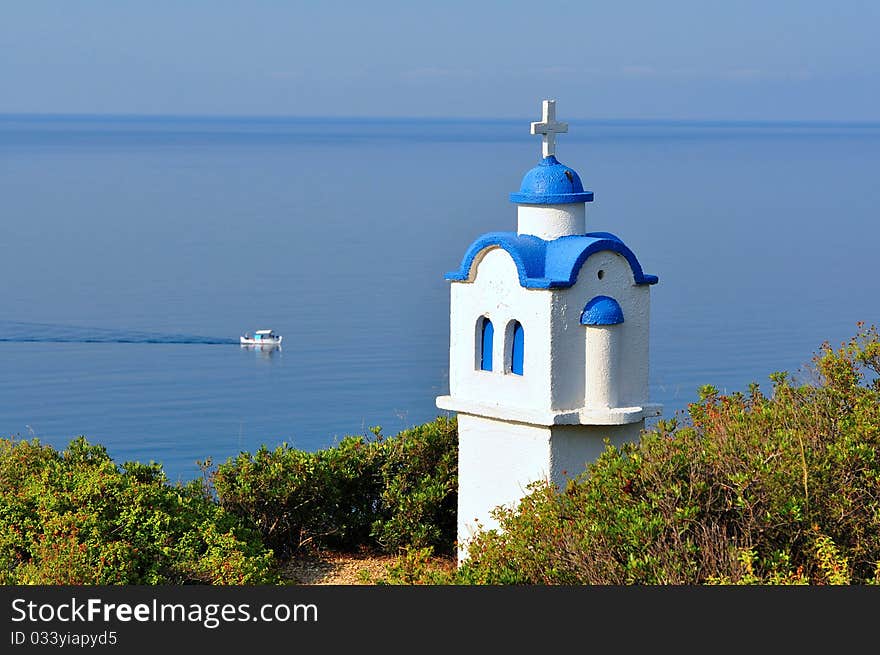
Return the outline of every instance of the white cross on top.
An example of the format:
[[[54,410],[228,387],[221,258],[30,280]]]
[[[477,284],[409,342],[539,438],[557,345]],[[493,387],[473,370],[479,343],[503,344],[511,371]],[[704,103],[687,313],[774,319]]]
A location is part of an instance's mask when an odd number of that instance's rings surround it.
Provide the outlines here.
[[[544,158],[555,154],[555,135],[561,133],[567,133],[569,124],[556,121],[555,100],[543,100],[542,122],[531,122],[531,135],[542,134],[542,154]]]

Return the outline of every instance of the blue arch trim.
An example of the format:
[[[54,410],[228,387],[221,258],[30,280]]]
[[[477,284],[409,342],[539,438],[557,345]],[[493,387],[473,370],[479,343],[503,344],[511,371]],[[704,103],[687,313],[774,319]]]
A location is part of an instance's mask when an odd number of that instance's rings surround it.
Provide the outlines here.
[[[481,348],[480,370],[493,371],[493,366],[492,356],[494,335],[494,328],[490,319],[483,317],[482,319],[480,348]]]
[[[601,295],[593,298],[586,304],[581,316],[580,323],[584,325],[614,325],[624,323],[624,318],[622,310],[618,302],[614,299],[607,296]]]
[[[576,282],[578,272],[588,257],[598,252],[610,250],[624,257],[630,265],[635,283],[639,285],[656,284],[659,280],[658,276],[645,274],[634,253],[615,235],[605,232],[595,232],[582,235],[564,236],[548,242],[533,235],[519,235],[514,232],[492,232],[477,238],[466,251],[458,270],[446,273],[445,279],[452,281],[467,281],[475,259],[484,250],[494,247],[503,248],[512,258],[516,265],[521,286],[525,288],[544,289],[572,287]]]
[[[515,321],[512,337],[512,342],[511,373],[519,375],[523,375],[524,345],[524,330],[522,325],[517,321]]]

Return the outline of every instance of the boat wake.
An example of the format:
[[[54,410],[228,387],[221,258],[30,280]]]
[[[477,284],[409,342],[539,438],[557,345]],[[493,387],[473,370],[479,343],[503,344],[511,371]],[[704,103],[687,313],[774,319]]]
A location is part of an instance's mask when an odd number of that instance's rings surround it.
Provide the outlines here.
[[[216,337],[178,333],[158,333],[128,330],[86,327],[11,321],[0,321],[0,343],[43,343],[160,344],[203,345],[222,345],[238,343],[238,339]]]

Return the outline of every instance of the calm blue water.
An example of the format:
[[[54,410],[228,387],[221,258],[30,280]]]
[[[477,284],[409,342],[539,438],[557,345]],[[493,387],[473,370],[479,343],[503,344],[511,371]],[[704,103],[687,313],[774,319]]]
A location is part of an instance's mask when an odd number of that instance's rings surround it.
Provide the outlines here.
[[[77,118],[0,116],[0,434],[34,437],[61,448],[80,433],[105,445],[116,460],[162,461],[172,481],[198,476],[197,459],[220,460],[262,444],[317,449],[378,424],[389,434],[437,416],[434,397],[447,392],[448,288],[442,273],[455,268],[469,243],[482,232],[515,229],[515,208],[507,198],[538,159],[539,143],[523,121],[487,121]],[[661,277],[652,291],[652,396],[672,415],[695,399],[697,386],[708,382],[733,392],[778,370],[797,371],[826,338],[836,343],[854,333],[856,320],[879,324],[880,184],[880,125],[667,123],[570,120],[570,133],[559,138],[558,158],[578,171],[597,199],[588,209],[588,229],[616,232],[636,252],[646,272]],[[238,335],[266,326],[285,336],[282,351],[263,352],[239,347]]]

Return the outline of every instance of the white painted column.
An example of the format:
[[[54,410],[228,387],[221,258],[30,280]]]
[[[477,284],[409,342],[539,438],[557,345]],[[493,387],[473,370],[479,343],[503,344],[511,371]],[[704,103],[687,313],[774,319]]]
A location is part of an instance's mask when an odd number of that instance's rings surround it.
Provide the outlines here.
[[[618,325],[605,325],[591,326],[586,326],[585,397],[585,407],[589,409],[603,409],[617,407],[619,402],[619,335],[620,329]]]
[[[567,203],[553,205],[523,204],[517,204],[517,234],[529,234],[549,241],[566,235],[582,235],[586,233],[585,210],[585,202]]]

